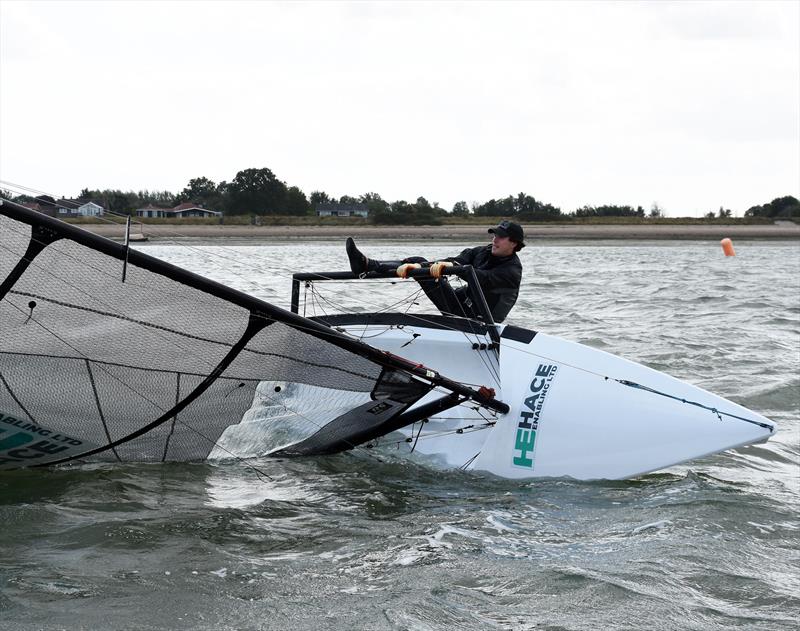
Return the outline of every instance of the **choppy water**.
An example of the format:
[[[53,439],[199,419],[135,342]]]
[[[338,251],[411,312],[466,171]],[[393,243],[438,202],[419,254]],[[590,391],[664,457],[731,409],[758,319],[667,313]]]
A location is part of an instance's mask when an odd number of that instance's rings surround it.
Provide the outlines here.
[[[609,350],[695,383],[769,416],[780,428],[770,443],[722,454],[631,481],[586,483],[567,480],[507,481],[455,472],[446,474],[384,454],[380,462],[363,452],[318,459],[258,462],[268,481],[243,464],[135,465],[4,473],[0,479],[0,629],[481,629],[796,629],[800,603],[800,247],[798,243],[737,242],[737,258],[724,259],[717,242],[570,242],[533,245],[522,252],[526,271],[522,297],[509,321]],[[143,250],[288,307],[291,270],[344,269],[341,243],[225,245],[190,242],[179,245],[143,245]],[[371,285],[328,297],[363,309],[407,295],[404,285],[384,289]],[[409,253],[402,243],[364,242],[366,251],[389,258]],[[423,256],[447,255],[468,244],[431,242],[418,250]]]

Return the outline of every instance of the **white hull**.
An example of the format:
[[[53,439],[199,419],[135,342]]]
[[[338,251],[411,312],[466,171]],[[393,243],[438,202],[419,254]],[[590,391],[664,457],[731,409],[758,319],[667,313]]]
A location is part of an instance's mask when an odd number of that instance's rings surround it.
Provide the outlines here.
[[[452,331],[414,328],[419,335],[412,343],[408,329],[352,326],[349,332],[367,336],[375,347],[397,353],[464,382],[496,388],[498,398],[511,406],[509,414],[497,416],[495,425],[486,427],[486,410],[479,412],[460,407],[431,418],[415,443],[401,443],[402,448],[431,456],[448,466],[478,470],[509,478],[567,476],[579,479],[618,479],[632,477],[725,450],[767,440],[774,431],[774,424],[764,417],[723,398],[649,368],[592,348],[538,332],[529,343],[503,338],[499,356],[492,350],[473,350],[474,337]],[[405,435],[415,438],[420,425],[404,430]],[[619,381],[639,384],[659,393],[624,384]],[[499,384],[491,375],[499,374]],[[464,433],[451,433],[461,427]]]

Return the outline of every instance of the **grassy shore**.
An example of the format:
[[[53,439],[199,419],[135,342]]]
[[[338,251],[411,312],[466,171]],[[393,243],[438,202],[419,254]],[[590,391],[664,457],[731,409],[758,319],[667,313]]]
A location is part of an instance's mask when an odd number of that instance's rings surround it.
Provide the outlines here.
[[[285,240],[290,239],[313,240],[339,240],[350,236],[363,239],[422,240],[458,239],[479,242],[488,238],[487,227],[494,225],[493,221],[427,226],[378,226],[359,221],[348,223],[340,221],[333,223],[297,223],[290,225],[264,225],[204,223],[150,223],[132,226],[132,235],[142,234],[150,240],[183,238],[210,239],[222,237],[255,240]],[[549,223],[523,224],[527,241],[558,239],[623,239],[700,240],[729,238],[734,239],[800,239],[800,225],[790,222],[764,223],[707,223],[697,222],[685,223],[659,222],[615,223]],[[124,226],[110,223],[80,223],[81,227],[91,232],[112,238],[123,238]]]

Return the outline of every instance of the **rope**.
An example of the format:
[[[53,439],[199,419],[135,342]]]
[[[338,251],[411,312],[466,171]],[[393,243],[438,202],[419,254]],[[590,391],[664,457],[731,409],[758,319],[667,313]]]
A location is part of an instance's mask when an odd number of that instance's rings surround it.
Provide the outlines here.
[[[612,379],[622,385],[641,390],[694,406],[710,411],[716,415],[722,423],[722,415],[752,424],[770,430],[770,432],[774,431],[774,426],[769,424],[739,416],[701,403],[672,395],[629,380]]]

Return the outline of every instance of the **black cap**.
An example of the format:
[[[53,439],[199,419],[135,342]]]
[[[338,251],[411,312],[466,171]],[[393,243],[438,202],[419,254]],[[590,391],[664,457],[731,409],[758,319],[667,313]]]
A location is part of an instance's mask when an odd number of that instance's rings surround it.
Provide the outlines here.
[[[506,220],[499,223],[496,227],[488,229],[488,232],[501,237],[507,237],[524,247],[524,233],[522,228],[519,224]]]

